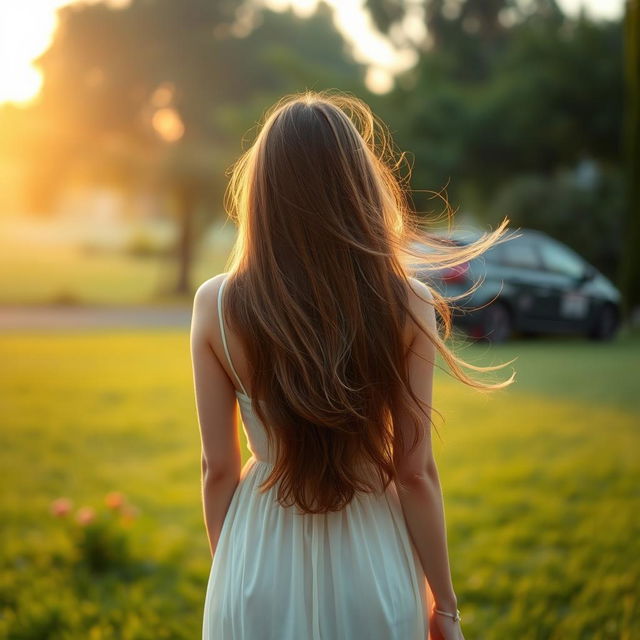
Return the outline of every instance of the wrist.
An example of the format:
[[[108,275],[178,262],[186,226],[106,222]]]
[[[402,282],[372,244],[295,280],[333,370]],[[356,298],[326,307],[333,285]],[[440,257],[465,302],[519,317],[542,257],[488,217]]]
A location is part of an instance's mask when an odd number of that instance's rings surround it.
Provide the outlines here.
[[[434,608],[440,609],[448,612],[455,613],[458,607],[457,596],[456,598],[455,594],[445,597],[439,598],[435,598],[434,603]]]

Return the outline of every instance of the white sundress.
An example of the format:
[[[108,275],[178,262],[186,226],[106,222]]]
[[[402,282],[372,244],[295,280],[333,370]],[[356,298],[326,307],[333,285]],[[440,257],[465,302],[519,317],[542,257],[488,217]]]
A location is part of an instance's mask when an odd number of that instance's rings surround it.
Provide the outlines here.
[[[233,365],[227,345],[222,312],[222,294],[226,278],[219,289],[218,308],[223,345],[230,367],[243,391],[236,391],[244,430],[252,456],[230,502],[210,570],[204,605],[203,640],[428,640],[428,586],[414,545],[409,534],[394,483],[384,492],[366,494],[361,492],[341,511],[322,514],[300,514],[295,507],[282,507],[276,500],[276,486],[261,494],[257,488],[269,473],[271,465],[266,430],[252,409],[252,403]]]

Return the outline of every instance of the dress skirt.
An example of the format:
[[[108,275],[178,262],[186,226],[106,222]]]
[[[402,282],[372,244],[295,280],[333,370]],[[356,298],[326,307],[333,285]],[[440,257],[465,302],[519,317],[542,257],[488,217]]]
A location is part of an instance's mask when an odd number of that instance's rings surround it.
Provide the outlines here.
[[[394,484],[390,484],[386,491],[372,494],[358,493],[343,510],[324,514],[300,514],[296,507],[282,507],[276,500],[276,486],[261,494],[257,487],[268,477],[271,464],[251,456],[232,497],[211,566],[204,603],[203,640],[426,640],[428,631],[428,589],[416,550],[411,541]]]

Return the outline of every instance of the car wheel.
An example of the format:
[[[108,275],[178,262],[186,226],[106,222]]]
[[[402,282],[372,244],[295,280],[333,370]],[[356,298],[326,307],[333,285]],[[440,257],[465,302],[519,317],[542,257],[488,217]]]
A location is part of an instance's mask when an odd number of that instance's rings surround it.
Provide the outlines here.
[[[502,343],[509,340],[513,331],[513,324],[510,312],[506,305],[496,301],[485,309],[484,320],[484,328],[485,338],[489,341],[495,343]]]
[[[601,309],[597,317],[593,327],[589,334],[590,339],[604,341],[610,340],[616,335],[619,325],[619,317],[617,309],[612,304],[605,304]]]

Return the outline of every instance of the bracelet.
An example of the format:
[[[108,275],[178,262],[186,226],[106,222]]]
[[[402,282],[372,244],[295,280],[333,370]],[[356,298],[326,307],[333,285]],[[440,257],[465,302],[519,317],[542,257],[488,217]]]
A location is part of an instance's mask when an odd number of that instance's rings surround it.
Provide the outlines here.
[[[454,621],[460,621],[461,619],[461,615],[459,609],[456,609],[456,613],[455,614],[448,612],[440,610],[434,607],[434,611],[437,613],[451,617]]]

